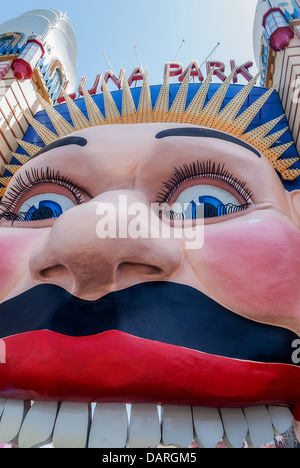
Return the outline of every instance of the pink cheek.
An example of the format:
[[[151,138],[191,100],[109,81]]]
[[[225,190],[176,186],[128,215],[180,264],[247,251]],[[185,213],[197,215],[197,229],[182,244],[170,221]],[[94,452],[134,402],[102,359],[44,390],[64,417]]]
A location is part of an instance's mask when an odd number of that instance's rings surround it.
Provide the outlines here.
[[[236,312],[256,320],[279,325],[286,325],[299,328],[299,314],[300,290],[299,286],[300,270],[300,234],[286,218],[275,216],[260,215],[258,219],[248,219],[244,218],[237,222],[226,225],[221,223],[207,230],[202,255],[201,269],[205,287],[210,295],[225,306]]]
[[[1,261],[0,276],[0,300],[6,296],[21,280],[23,280],[28,271],[28,262],[29,256],[41,236],[39,230],[0,227],[0,257]]]

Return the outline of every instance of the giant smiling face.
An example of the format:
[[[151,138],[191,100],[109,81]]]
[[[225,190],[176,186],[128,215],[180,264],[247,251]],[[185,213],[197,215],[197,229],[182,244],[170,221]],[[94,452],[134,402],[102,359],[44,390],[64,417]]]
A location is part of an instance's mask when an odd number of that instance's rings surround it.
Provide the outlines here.
[[[0,229],[1,270],[0,275],[0,337],[5,344],[6,362],[0,365],[0,396],[13,402],[33,400],[46,405],[62,402],[61,413],[68,410],[67,404],[83,409],[87,403],[98,402],[98,412],[131,402],[133,414],[147,414],[153,423],[155,405],[164,405],[165,416],[190,413],[193,406],[195,428],[198,414],[208,411],[219,429],[220,422],[214,409],[219,407],[226,427],[226,410],[249,428],[238,434],[243,439],[249,429],[254,439],[258,429],[251,426],[251,418],[257,412],[257,425],[265,423],[266,407],[291,407],[298,420],[300,371],[293,359],[293,347],[300,332],[300,273],[299,192],[287,192],[269,162],[249,145],[216,131],[203,131],[184,124],[142,124],[121,126],[112,125],[82,130],[47,147],[25,164],[12,179],[4,196]],[[168,440],[166,421],[163,441],[188,445],[194,434],[187,429],[186,441]],[[169,226],[169,235],[161,235],[161,226]],[[130,223],[135,225],[137,235],[130,234]],[[158,201],[161,209],[155,212],[152,205]],[[58,415],[56,437],[59,445],[59,420]],[[137,214],[132,207],[146,207]],[[155,220],[155,230],[148,220]]]

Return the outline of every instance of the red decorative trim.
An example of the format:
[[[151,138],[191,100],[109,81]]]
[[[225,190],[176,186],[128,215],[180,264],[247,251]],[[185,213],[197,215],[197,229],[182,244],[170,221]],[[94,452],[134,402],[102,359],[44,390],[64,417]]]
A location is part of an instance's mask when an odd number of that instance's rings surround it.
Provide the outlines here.
[[[10,62],[3,62],[1,63],[0,64],[0,80],[4,79],[5,75],[7,74],[10,69],[11,65]]]
[[[41,58],[45,55],[45,51],[42,43],[36,39],[28,39],[27,44],[30,43],[35,43],[40,46],[41,50],[42,50],[42,54]]]
[[[2,130],[3,129],[0,129],[0,133],[3,138],[3,139],[11,152],[13,151],[13,150],[10,145]],[[3,115],[3,114],[1,111],[2,115]],[[6,122],[6,119],[5,120]]]
[[[293,106],[293,103],[290,103],[289,110],[287,113],[288,101],[288,92],[291,87],[292,81],[300,76],[298,73],[294,78],[293,73],[294,68],[300,66],[300,59],[298,64],[293,64],[289,68],[289,62],[292,58],[299,57],[299,53],[291,55],[287,53],[293,49],[297,49],[299,51],[299,45],[285,48],[282,62],[279,93],[281,97],[282,104],[285,110],[294,139],[294,140],[297,147],[300,136],[300,125],[298,131],[295,127],[295,122],[299,107],[299,101],[296,105],[296,109],[294,115],[293,123],[290,122],[291,114]],[[296,130],[297,134],[295,135]]]
[[[65,99],[63,95],[63,92],[62,89],[57,99],[57,103],[61,104],[61,103],[65,102]],[[73,94],[69,94],[69,95],[72,100],[76,99],[76,93],[71,93]],[[63,84],[63,89],[66,90],[68,86],[69,82],[70,81],[66,81],[64,85]]]
[[[275,31],[273,33],[270,37],[270,47],[276,52],[282,51],[288,47],[291,40],[294,36],[294,31],[288,26],[284,27],[280,27]]]
[[[12,87],[8,88],[10,89],[16,101],[19,108],[22,109],[22,107]],[[24,130],[20,122],[18,121],[20,127],[23,133],[24,136],[27,130]]]
[[[14,73],[14,75],[18,80],[25,79],[29,79],[33,76],[33,71],[29,63],[24,60],[20,58],[13,60],[11,67]]]
[[[33,118],[34,116],[34,115],[31,109],[31,107],[28,102],[26,97],[18,80],[15,82],[17,83],[26,103],[27,107],[29,111],[32,116]]]
[[[98,74],[96,77],[95,81],[91,89],[88,90],[89,94],[91,95],[95,95],[97,92],[100,85],[101,77],[102,79],[102,74]],[[87,81],[87,79],[86,77],[82,77],[79,84],[78,91],[79,95],[83,96],[82,87],[83,86],[85,86]]]
[[[16,117],[15,112],[13,108],[9,102],[6,95],[4,96],[8,106],[9,106],[11,113],[13,116],[19,127],[23,134],[23,130],[19,123],[18,119]],[[15,133],[11,127],[10,124],[8,124],[11,131],[15,137],[16,139],[17,137]]]
[[[5,164],[8,164],[8,162],[4,156],[1,150],[0,151],[0,156]],[[1,133],[1,129],[0,131]]]
[[[296,110],[298,107],[299,102],[298,101],[296,105],[292,99],[291,105],[290,103],[289,111],[287,115],[288,120],[290,123],[291,116],[293,105],[294,103],[296,106]],[[295,112],[293,124],[291,127],[291,130],[294,130],[295,123],[295,119],[297,111]],[[296,74],[293,80],[293,81],[298,79],[300,76],[300,74]],[[299,88],[299,100],[300,98],[300,86]],[[300,67],[300,64],[299,65]]]
[[[215,68],[214,72],[213,74],[218,77],[221,81],[225,82],[227,78],[228,77],[224,74],[225,68],[225,67],[224,63],[216,61],[208,61],[206,64],[207,72],[207,74],[208,76],[214,66]]]
[[[276,12],[280,12],[283,17],[284,17],[284,15],[282,11],[279,7],[275,7],[270,9],[264,14],[263,18],[262,25],[265,29],[265,23],[267,18],[271,13]]]

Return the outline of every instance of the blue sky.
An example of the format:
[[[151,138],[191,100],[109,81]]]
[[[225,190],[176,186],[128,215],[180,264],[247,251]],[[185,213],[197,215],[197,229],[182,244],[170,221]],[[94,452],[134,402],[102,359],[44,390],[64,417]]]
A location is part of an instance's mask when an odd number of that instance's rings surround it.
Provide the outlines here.
[[[127,2],[123,0],[114,0],[110,2],[99,0],[52,0],[48,1],[40,0],[14,0],[1,8],[1,23],[33,8],[55,8],[67,13],[73,25],[77,37],[79,54],[78,69],[78,81],[83,75],[88,77],[87,86],[93,83],[97,73],[103,73],[109,68],[103,53],[104,51],[117,75],[121,67],[125,68],[128,77],[139,62],[134,46],[136,46],[143,66],[148,68],[151,85],[162,83],[164,63],[168,61],[174,61],[183,39],[185,40],[178,59],[186,67],[195,59],[201,64],[219,42],[221,43],[211,59],[223,61],[229,71],[229,59],[234,59],[238,65],[250,60],[254,61],[252,36],[254,16],[257,0],[142,0],[134,2]],[[250,71],[253,75],[257,70],[255,65]]]

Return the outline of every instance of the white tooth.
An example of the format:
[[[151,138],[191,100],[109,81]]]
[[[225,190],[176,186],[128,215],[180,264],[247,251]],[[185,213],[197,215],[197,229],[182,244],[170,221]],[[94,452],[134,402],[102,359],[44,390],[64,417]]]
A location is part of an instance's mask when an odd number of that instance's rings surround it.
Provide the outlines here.
[[[192,410],[194,423],[196,444],[204,448],[216,448],[218,442],[222,439],[224,431],[221,419],[218,410],[214,408],[197,407],[193,407]]]
[[[157,406],[152,404],[132,404],[131,412],[130,427],[128,447],[131,448],[143,448],[156,447],[160,443],[161,437],[161,431]]]
[[[7,400],[5,399],[0,398],[0,420],[2,415],[2,414]]]
[[[96,405],[93,415],[93,418],[90,433],[88,447],[91,448],[124,448],[126,444],[128,427],[128,419],[126,405],[121,403],[111,404],[101,404]]]
[[[19,400],[7,400],[6,404],[3,411],[2,416],[0,423],[0,441],[3,443],[8,443],[13,442],[16,438],[19,432],[25,413],[27,409],[27,402]]]
[[[82,403],[62,402],[57,418],[54,430],[53,439],[53,444],[55,448],[85,448],[86,446],[89,423],[89,405],[86,403]]]
[[[273,425],[275,429],[279,434],[283,434],[291,428],[293,421],[293,416],[289,408],[285,407],[273,406],[269,406],[268,409]]]
[[[234,408],[225,408],[220,410],[223,422],[224,429],[225,433],[223,440],[228,447],[229,448],[242,448],[243,443],[248,431],[248,425],[242,409]]]
[[[179,445],[184,448],[188,447],[192,443],[193,439],[193,428],[191,407],[185,406],[173,406],[167,405],[163,407],[163,429],[162,438],[164,443],[168,445],[175,444]]]
[[[260,447],[265,444],[273,441],[274,437],[273,427],[268,410],[265,406],[261,406],[257,407],[253,407],[244,409],[245,416],[248,424],[249,431],[249,435],[250,439],[255,447]]]
[[[42,402],[36,401],[30,408],[22,425],[18,441],[19,448],[30,448],[37,445],[46,444],[52,433],[57,412],[57,402]]]

